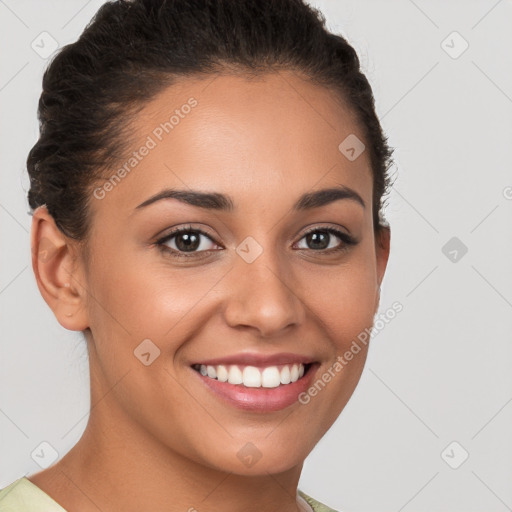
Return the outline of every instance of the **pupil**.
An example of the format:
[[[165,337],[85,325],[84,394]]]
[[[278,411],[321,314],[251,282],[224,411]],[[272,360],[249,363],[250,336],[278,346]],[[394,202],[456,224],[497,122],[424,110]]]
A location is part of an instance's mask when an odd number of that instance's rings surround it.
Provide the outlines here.
[[[312,243],[313,247],[310,248],[322,249],[326,249],[327,248],[329,244],[328,245],[329,234],[326,232],[319,231],[308,235],[307,238],[308,239],[308,243]],[[317,242],[320,242],[320,246],[316,245],[317,246],[314,245],[319,243]]]
[[[188,251],[192,251],[198,248],[199,242],[199,237],[195,234],[186,233],[182,233],[177,236],[176,241],[176,245],[179,250]]]

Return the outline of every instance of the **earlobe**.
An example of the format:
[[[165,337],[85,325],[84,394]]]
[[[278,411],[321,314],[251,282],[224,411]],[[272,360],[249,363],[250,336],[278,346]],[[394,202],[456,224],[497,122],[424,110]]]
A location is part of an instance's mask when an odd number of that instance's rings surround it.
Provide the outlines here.
[[[83,282],[80,264],[77,257],[76,247],[69,238],[61,232],[45,206],[40,206],[34,212],[32,222],[31,235],[32,265],[38,288],[42,296],[54,313],[57,319],[62,326],[70,330],[83,330],[88,327],[85,303],[86,294],[84,288],[79,284]]]

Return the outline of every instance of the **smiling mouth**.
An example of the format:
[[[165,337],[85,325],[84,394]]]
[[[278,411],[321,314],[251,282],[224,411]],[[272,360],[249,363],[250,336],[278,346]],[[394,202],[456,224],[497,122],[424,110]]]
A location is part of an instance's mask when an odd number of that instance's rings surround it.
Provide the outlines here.
[[[259,367],[247,365],[228,364],[224,365],[212,365],[196,364],[192,365],[193,369],[205,377],[235,385],[240,385],[244,387],[257,388],[274,388],[287,385],[296,382],[306,375],[314,363],[294,363],[292,364],[275,365],[263,367]]]

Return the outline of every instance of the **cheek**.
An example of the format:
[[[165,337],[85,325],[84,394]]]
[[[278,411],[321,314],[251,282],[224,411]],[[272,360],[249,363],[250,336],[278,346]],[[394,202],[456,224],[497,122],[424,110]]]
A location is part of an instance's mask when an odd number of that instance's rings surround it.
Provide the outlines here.
[[[127,247],[114,253],[105,250],[91,270],[88,283],[90,290],[88,307],[90,312],[91,322],[96,328],[96,337],[99,342],[106,336],[121,341],[131,339],[132,343],[148,338],[159,339],[173,337],[168,334],[181,320],[191,312],[208,290],[212,288],[218,279],[218,272],[209,272],[198,267],[197,269],[173,266],[155,249],[137,250],[133,247]],[[109,241],[109,247],[116,245]]]
[[[305,276],[302,281],[307,284],[303,295],[308,298],[308,307],[317,325],[321,326],[325,344],[330,346],[330,359],[319,372],[313,385],[308,391],[302,402],[309,409],[311,418],[323,418],[311,427],[317,429],[317,435],[321,436],[334,421],[350,399],[361,377],[368,351],[370,339],[370,329],[373,323],[377,293],[377,285],[373,259],[370,252],[367,256],[359,254],[344,265],[333,267],[332,272],[327,273],[323,271],[314,276]]]
[[[313,310],[314,314],[327,331],[327,335],[336,345],[337,353],[343,352],[359,334],[372,325],[377,297],[377,284],[374,263],[370,258],[354,259],[345,265],[334,267],[331,272],[322,271],[314,276],[304,276],[303,281],[306,286],[306,296],[309,302],[308,306]]]
[[[112,389],[111,397],[125,414],[138,420],[159,439],[165,439],[170,446],[175,444],[174,439],[181,439],[177,450],[190,456],[196,449],[197,440],[193,443],[189,443],[191,425],[202,425],[206,422],[213,435],[222,436],[223,432],[214,421],[209,422],[208,417],[186,391],[176,375],[173,360],[182,345],[193,339],[204,324],[201,320],[211,314],[211,310],[206,311],[204,296],[220,280],[217,273],[201,271],[192,272],[188,269],[173,269],[161,262],[153,263],[120,258],[114,263],[105,259],[95,269],[94,275],[90,275],[91,295],[89,304],[95,351],[91,366],[101,371],[100,381],[104,387],[103,394]],[[150,363],[145,366],[140,348],[144,346],[144,352],[149,352]]]
[[[372,325],[374,313],[375,295],[373,287],[366,282],[359,285],[351,287],[349,282],[345,279],[336,280],[332,279],[330,291],[330,299],[325,302],[321,316],[325,325],[328,327],[331,339],[336,341],[337,348],[337,352],[343,352],[359,334]]]

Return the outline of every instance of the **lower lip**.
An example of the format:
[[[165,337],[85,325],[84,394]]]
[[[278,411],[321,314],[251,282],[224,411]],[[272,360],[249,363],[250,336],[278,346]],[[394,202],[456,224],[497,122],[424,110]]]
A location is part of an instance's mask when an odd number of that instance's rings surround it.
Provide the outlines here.
[[[203,375],[199,372],[191,368],[193,372],[197,375],[206,386],[218,396],[229,404],[241,409],[262,412],[268,412],[281,410],[297,402],[299,395],[307,390],[310,386],[319,364],[313,363],[306,374],[295,382],[273,388],[254,388],[231,384],[227,382],[221,382],[215,379]]]

